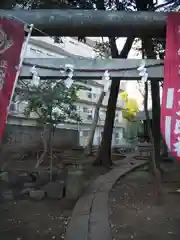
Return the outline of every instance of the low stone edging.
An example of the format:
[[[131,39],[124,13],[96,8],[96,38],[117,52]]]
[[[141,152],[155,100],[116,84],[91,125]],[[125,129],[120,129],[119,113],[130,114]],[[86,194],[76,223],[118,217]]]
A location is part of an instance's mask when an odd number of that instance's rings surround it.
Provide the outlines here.
[[[129,173],[129,172],[133,171],[137,168],[141,167],[148,162],[140,160],[135,162],[132,164],[126,163],[122,166],[118,166],[113,169],[109,172],[105,174],[98,177],[90,186],[79,199],[76,204],[72,214],[72,218],[68,226],[66,233],[66,240],[88,240],[90,239],[97,240],[101,239],[106,240],[112,240],[111,234],[111,230],[109,226],[108,201],[108,196],[109,192],[117,181],[122,177]]]

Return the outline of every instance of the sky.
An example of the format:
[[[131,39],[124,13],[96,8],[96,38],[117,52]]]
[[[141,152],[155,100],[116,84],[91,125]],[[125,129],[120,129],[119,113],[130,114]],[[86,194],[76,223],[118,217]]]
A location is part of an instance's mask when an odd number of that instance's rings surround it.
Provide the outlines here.
[[[164,0],[158,0],[158,4],[160,4],[164,3]]]

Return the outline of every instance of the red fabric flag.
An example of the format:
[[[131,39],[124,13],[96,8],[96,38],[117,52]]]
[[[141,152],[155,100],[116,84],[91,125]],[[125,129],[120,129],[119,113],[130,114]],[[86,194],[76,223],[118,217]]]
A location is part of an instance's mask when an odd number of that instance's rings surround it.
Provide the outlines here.
[[[164,137],[166,143],[171,153],[180,161],[180,13],[174,12],[169,14],[167,21],[166,45],[166,51],[164,65],[164,72],[163,93],[161,111],[161,130]]]
[[[24,42],[24,25],[12,20],[0,20],[0,143],[4,132],[8,111],[8,107],[10,103],[10,100],[15,80],[17,71],[18,69],[21,51],[23,42]]]

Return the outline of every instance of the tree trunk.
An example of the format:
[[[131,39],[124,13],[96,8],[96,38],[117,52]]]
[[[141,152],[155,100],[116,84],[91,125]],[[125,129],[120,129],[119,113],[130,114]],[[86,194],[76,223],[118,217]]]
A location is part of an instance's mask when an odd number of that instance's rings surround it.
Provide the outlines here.
[[[108,167],[112,164],[111,157],[111,149],[112,137],[114,122],[116,107],[117,100],[119,91],[120,81],[121,80],[112,80],[110,91],[110,94],[107,107],[105,123],[101,143],[95,163],[95,165],[103,165],[107,167]],[[112,58],[126,58],[131,48],[134,38],[128,38],[119,56],[118,51],[116,44],[115,38],[113,37],[109,37],[110,46],[111,48],[111,52]]]
[[[153,140],[152,130],[151,127],[149,114],[148,109],[148,83],[147,81],[143,84],[145,84],[144,91],[145,89],[144,98],[144,108],[146,119],[147,125],[147,129],[150,141],[150,142],[152,145],[152,159],[151,161],[152,171],[155,176],[157,172],[155,157],[154,138]]]
[[[159,170],[160,168],[160,144],[161,140],[160,123],[160,98],[159,85],[158,81],[151,81],[151,85],[152,103],[152,129],[154,141],[155,153],[156,164],[158,168]]]
[[[35,166],[35,168],[38,168],[41,164],[47,160],[48,161],[50,155],[50,159],[52,156],[51,157],[52,153],[52,138],[53,126],[50,124],[44,124],[44,131],[41,135],[43,146],[43,152],[37,162]],[[50,161],[50,170],[51,168],[51,164],[52,164]],[[51,162],[51,159],[50,160]]]
[[[87,146],[86,146],[84,151],[85,153],[85,155],[91,155],[92,153],[92,148],[94,136],[97,124],[98,123],[99,113],[100,108],[105,95],[105,93],[106,92],[102,91],[99,98],[97,103],[96,106],[95,110],[94,117],[92,124],[92,127],[90,132],[88,141]]]
[[[164,139],[163,140],[163,150],[162,157],[167,158],[168,156],[168,148],[166,143]]]
[[[157,81],[151,81],[151,85],[152,105],[152,132],[154,144],[155,152],[155,157],[156,165],[160,170],[160,140],[161,136],[160,129],[160,91],[159,82]],[[142,42],[143,45],[142,48],[144,52],[143,52],[146,56],[147,58],[152,59],[156,59],[156,54],[154,50],[154,47],[152,39],[148,39],[144,38]],[[138,11],[154,11],[154,1],[152,0],[146,1],[136,0],[136,6]]]
[[[160,143],[161,139],[160,124],[160,89],[159,82],[154,80],[155,81],[151,81],[151,86],[152,104],[152,136],[153,134],[155,153],[156,165],[160,170]],[[149,59],[156,59],[156,53],[154,52],[154,48],[153,44],[152,39],[144,39],[143,41],[144,46],[142,47],[145,49],[146,55]]]
[[[147,124],[147,129],[150,141],[151,145],[152,143],[151,161],[151,170],[154,177],[154,192],[155,196],[162,196],[162,191],[161,178],[161,174],[159,170],[156,165],[156,160],[155,149],[154,140],[150,123],[150,121],[148,109],[148,83],[146,80],[145,84],[145,88],[144,103],[144,108]]]
[[[48,144],[48,148],[49,162],[50,176],[50,181],[52,181],[53,166],[53,159],[52,144],[52,139],[53,125],[51,124],[49,125],[49,129]]]
[[[36,166],[35,164],[35,168],[38,168],[40,165],[41,164],[43,163],[47,155],[48,151],[48,142],[49,128],[48,130],[46,124],[44,124],[44,131],[41,135],[41,137],[43,144],[43,152],[40,157],[37,161]]]

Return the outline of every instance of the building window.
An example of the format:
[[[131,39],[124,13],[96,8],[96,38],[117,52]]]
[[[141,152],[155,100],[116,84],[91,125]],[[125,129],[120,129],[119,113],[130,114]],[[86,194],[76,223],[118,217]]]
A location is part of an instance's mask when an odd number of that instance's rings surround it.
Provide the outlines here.
[[[88,137],[89,133],[89,131],[87,130],[83,130],[82,133],[83,137]]]
[[[56,36],[55,38],[54,36],[54,43],[63,43],[63,41],[61,37]]]
[[[83,112],[87,113],[88,112],[88,108],[87,107],[83,107]]]
[[[12,102],[10,105],[10,111],[13,112],[18,112],[18,103],[16,102]]]
[[[46,53],[47,56],[55,56],[52,54]]]
[[[87,120],[92,120],[92,115],[88,115],[87,118]]]
[[[92,93],[90,92],[89,91],[87,95],[89,99],[92,99]]]
[[[30,51],[36,52],[36,49],[30,48]]]
[[[30,52],[31,51],[35,52],[39,54],[43,54],[43,52],[39,50],[32,48],[30,48]]]
[[[119,121],[119,114],[120,113],[116,112],[115,117],[115,123],[118,123]]]
[[[88,113],[90,116],[93,112],[93,109],[89,108],[91,109],[88,109]]]
[[[91,87],[87,93],[88,98],[91,99],[92,99],[93,94],[92,93],[92,89]]]
[[[43,52],[39,50],[36,50],[37,53],[42,54],[43,54]]]
[[[96,100],[97,94],[95,93],[93,93],[93,98],[95,98]]]
[[[115,134],[115,138],[118,139],[119,139],[119,132],[116,132]]]
[[[126,90],[126,83],[127,82],[121,81],[120,86],[121,91],[122,90]]]

